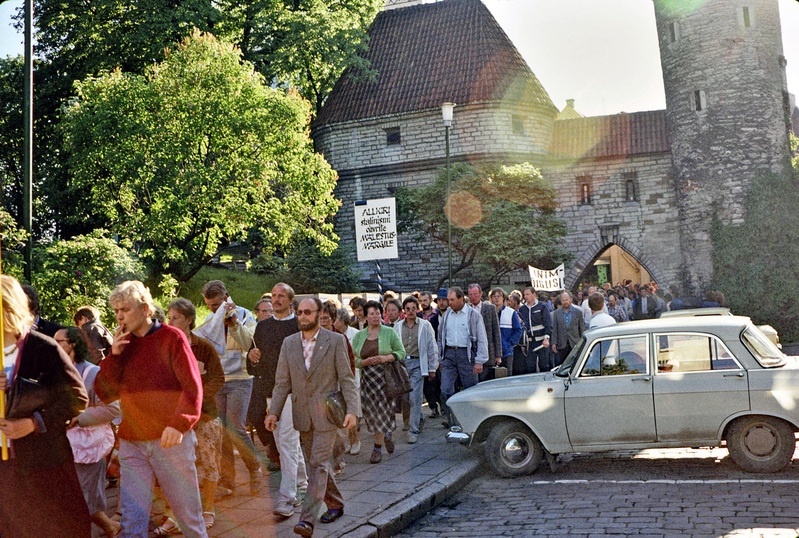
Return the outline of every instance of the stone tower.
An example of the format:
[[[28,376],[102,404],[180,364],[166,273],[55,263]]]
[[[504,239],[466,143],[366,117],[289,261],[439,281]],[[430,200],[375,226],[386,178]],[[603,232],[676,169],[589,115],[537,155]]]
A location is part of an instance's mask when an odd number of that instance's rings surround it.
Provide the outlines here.
[[[673,172],[679,205],[683,276],[686,294],[700,294],[709,286],[713,275],[711,225],[714,217],[727,224],[743,222],[745,197],[754,178],[761,173],[781,173],[788,162],[788,97],[777,0],[654,0],[667,107],[667,120],[672,149]]]

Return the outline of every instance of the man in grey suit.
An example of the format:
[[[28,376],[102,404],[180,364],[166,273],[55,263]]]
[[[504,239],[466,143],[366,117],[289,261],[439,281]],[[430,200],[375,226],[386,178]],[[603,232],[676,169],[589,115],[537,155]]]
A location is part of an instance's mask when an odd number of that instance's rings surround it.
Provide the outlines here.
[[[331,523],[343,515],[343,498],[336,485],[331,464],[332,450],[338,427],[347,429],[356,426],[360,410],[360,403],[349,361],[345,336],[320,328],[319,317],[322,304],[318,298],[312,297],[301,301],[296,312],[300,332],[286,337],[281,347],[272,399],[265,425],[270,432],[275,430],[287,398],[291,395],[293,424],[300,433],[300,442],[308,469],[309,486],[303,503],[299,523],[293,528],[296,534],[308,537],[313,535],[314,523],[322,502],[326,504],[327,510],[319,520],[323,523]],[[348,408],[343,424],[334,424],[327,419],[325,397],[340,389]]]
[[[554,367],[562,364],[572,349],[578,342],[582,335],[586,330],[583,313],[580,308],[572,305],[572,297],[570,293],[565,291],[560,295],[561,303],[561,307],[553,312],[552,325],[552,351],[555,355],[554,360]]]
[[[485,327],[488,345],[488,355],[489,359],[483,370],[479,375],[479,381],[484,381],[493,377],[493,370],[491,367],[500,365],[502,361],[502,347],[500,327],[496,307],[487,301],[482,301],[482,288],[478,283],[473,283],[468,286],[467,291],[469,299],[469,305],[480,313],[483,319]]]

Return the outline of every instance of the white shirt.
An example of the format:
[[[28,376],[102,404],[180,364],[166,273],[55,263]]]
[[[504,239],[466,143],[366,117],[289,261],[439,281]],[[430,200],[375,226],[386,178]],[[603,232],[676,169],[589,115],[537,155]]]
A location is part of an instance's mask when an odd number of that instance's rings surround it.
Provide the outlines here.
[[[616,320],[611,316],[603,312],[599,312],[593,316],[590,323],[589,328],[605,327],[611,325],[616,324]]]
[[[445,346],[468,348],[470,343],[469,338],[469,312],[463,307],[460,311],[456,312],[453,310],[447,315],[446,338]]]

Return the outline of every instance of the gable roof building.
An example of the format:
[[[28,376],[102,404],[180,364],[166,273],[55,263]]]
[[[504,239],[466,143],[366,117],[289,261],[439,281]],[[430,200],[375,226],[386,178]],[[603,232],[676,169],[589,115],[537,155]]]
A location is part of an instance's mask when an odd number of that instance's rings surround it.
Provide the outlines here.
[[[777,11],[776,0],[751,0],[749,8],[759,15],[748,20],[729,12],[726,0],[710,0],[699,10],[682,15],[666,8],[663,0],[654,1],[664,67],[668,109],[583,118],[570,101],[561,112],[487,8],[478,0],[442,0],[435,2],[390,0],[368,30],[371,73],[346,72],[334,87],[313,125],[312,132],[317,148],[340,175],[336,193],[343,202],[335,223],[343,245],[354,244],[354,201],[390,197],[396,187],[429,184],[445,165],[445,138],[440,106],[447,101],[457,104],[450,134],[450,155],[454,162],[515,164],[527,161],[535,165],[559,192],[559,215],[569,227],[568,246],[575,256],[565,275],[568,289],[598,276],[595,267],[612,248],[617,251],[607,276],[614,282],[627,278],[641,282],[654,278],[664,287],[681,282],[697,294],[713,272],[709,248],[695,239],[709,229],[715,210],[695,205],[707,193],[733,192],[733,205],[745,197],[746,187],[757,170],[735,164],[735,176],[726,171],[723,186],[714,179],[699,180],[715,157],[706,158],[726,135],[728,148],[750,151],[735,120],[741,106],[725,107],[720,93],[712,92],[727,85],[722,51],[715,46],[722,34],[734,35],[736,45],[781,54],[779,32],[741,34],[740,20],[754,21],[770,29]],[[399,259],[381,261],[383,283],[399,289],[433,289],[446,269],[446,245],[399,237]],[[755,144],[762,155],[779,153],[788,128],[772,117],[762,122]],[[783,78],[757,79],[751,95],[768,95],[770,110],[782,107]],[[714,140],[692,148],[693,139],[674,139],[675,134],[693,137],[715,121]],[[364,287],[373,287],[377,276],[372,263],[361,263]],[[700,51],[703,58],[681,61],[681,46],[690,40],[693,52]],[[690,178],[689,156],[706,165],[697,178]],[[681,230],[681,211],[688,206],[693,224]],[[521,273],[500,284],[520,285],[528,278]],[[712,32],[692,20],[704,17],[715,22]],[[716,66],[702,87],[702,65]],[[453,284],[463,284],[474,275],[458,274]],[[769,66],[778,59],[758,54]],[[683,105],[707,107],[691,113]],[[735,84],[748,84],[736,71]],[[675,143],[680,150],[677,167],[674,155]]]

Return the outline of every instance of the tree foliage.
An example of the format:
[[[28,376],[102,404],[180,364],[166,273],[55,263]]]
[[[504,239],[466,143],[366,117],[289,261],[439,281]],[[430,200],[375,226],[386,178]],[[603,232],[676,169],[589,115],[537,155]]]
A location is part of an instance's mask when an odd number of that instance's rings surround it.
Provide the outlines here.
[[[734,313],[749,316],[757,323],[774,325],[783,341],[799,341],[799,272],[795,264],[799,256],[799,244],[796,240],[796,231],[799,227],[799,212],[795,211],[799,203],[799,169],[783,175],[766,174],[757,177],[750,188],[745,205],[745,219],[742,225],[724,225],[717,221],[713,224],[713,256],[714,270],[713,287],[723,291]]]
[[[70,240],[62,240],[34,249],[35,270],[33,274],[33,284],[40,296],[42,316],[47,319],[71,325],[74,312],[81,306],[90,305],[97,307],[104,315],[106,322],[113,320],[108,303],[108,297],[115,286],[123,281],[133,279],[144,279],[144,268],[132,253],[119,245],[103,230],[96,230],[87,236],[77,236]]]
[[[311,102],[315,117],[335,83],[346,68],[352,68],[362,76],[372,75],[367,62],[360,55],[367,47],[366,31],[383,3],[379,0],[250,0],[242,2],[222,1],[223,20],[214,31],[240,46],[246,60],[251,61],[267,80],[279,85],[297,88],[301,95]]]
[[[569,260],[572,256],[560,245],[567,232],[565,225],[555,215],[557,192],[544,179],[535,167],[527,163],[513,166],[487,166],[476,168],[466,164],[457,164],[451,167],[451,196],[447,204],[447,179],[445,170],[441,172],[433,183],[417,188],[399,188],[395,194],[397,199],[400,231],[417,231],[421,238],[428,237],[448,246],[448,214],[451,218],[453,251],[459,259],[453,262],[453,275],[469,268],[474,268],[484,275],[488,287],[500,277],[518,269],[526,270],[527,266],[552,267]],[[436,286],[442,286],[448,275],[441,275]]]
[[[21,251],[28,238],[26,231],[18,226],[14,217],[7,211],[0,206],[0,247],[2,250],[2,273],[11,275],[21,280],[24,272],[23,263],[23,256]]]
[[[308,131],[310,113],[308,104],[294,93],[269,88],[248,62],[242,62],[239,51],[207,34],[193,33],[161,63],[152,66],[142,75],[114,72],[78,83],[77,96],[64,110],[63,127],[71,176],[70,190],[78,204],[72,211],[79,218],[106,220],[113,231],[134,248],[153,273],[169,273],[184,282],[226,245],[245,236],[249,228],[259,224],[268,250],[299,240],[312,240],[325,252],[333,251],[336,239],[329,221],[340,203],[332,197],[336,176],[322,157],[314,153]]]

